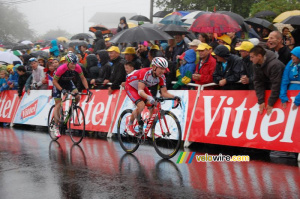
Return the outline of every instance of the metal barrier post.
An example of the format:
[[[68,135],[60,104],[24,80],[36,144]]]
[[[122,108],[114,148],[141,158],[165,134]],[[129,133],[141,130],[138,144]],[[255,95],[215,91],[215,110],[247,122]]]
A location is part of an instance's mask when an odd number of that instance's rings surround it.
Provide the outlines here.
[[[112,137],[112,133],[113,123],[114,123],[117,110],[119,102],[123,89],[122,85],[121,87],[120,85],[120,89],[118,97],[116,104],[116,106],[112,117],[110,126],[108,131],[107,138],[111,138]]]

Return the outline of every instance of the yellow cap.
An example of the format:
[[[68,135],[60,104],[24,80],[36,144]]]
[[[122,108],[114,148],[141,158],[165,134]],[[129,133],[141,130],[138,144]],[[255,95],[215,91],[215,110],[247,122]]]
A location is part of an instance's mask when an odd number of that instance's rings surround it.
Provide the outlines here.
[[[242,50],[249,52],[250,52],[250,51],[254,46],[251,42],[247,41],[243,41],[240,46],[235,48],[235,50],[239,51]]]
[[[66,60],[65,56],[63,56],[60,60],[60,62],[62,62]]]
[[[136,52],[134,48],[135,47],[127,47],[124,52],[121,53],[124,54],[136,54]]]
[[[14,65],[8,65],[6,69],[8,70],[6,71],[8,71],[13,69]]]
[[[114,51],[118,53],[120,53],[120,51],[118,47],[116,46],[112,46],[106,51],[110,52]]]
[[[218,37],[216,38],[225,42],[230,45],[231,45],[232,41],[230,37],[226,34],[225,34],[220,37]]]
[[[150,49],[150,50],[154,50],[152,49],[156,50],[160,50],[159,46],[157,45],[152,45]]]
[[[196,50],[201,50],[209,49],[213,48],[206,43],[202,43],[200,44],[199,44]]]
[[[111,40],[110,39],[109,37],[107,38],[105,38],[105,40],[106,42]]]
[[[223,45],[228,48],[229,51],[231,51],[231,47],[228,45]]]

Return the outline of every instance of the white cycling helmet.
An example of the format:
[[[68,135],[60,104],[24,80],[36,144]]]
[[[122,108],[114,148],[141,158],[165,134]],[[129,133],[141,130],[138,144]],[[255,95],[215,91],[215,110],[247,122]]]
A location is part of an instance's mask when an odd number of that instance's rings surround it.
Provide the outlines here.
[[[168,67],[168,62],[165,58],[161,57],[157,57],[153,58],[153,59],[151,64],[155,66],[167,69]]]

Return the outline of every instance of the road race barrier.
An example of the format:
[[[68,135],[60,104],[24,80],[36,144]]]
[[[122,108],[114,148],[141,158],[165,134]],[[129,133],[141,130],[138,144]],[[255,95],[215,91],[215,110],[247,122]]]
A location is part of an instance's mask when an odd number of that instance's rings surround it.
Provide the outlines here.
[[[243,147],[293,152],[300,153],[300,148],[299,144],[300,136],[297,132],[300,127],[300,121],[298,109],[292,110],[293,101],[300,91],[288,91],[287,95],[290,100],[286,109],[282,108],[280,100],[277,101],[270,116],[266,115],[266,112],[259,114],[259,108],[255,91],[243,90],[236,91],[228,90],[204,90],[204,88],[215,85],[215,83],[203,85],[189,84],[198,90],[172,90],[169,92],[181,97],[183,106],[176,109],[172,109],[173,101],[166,102],[162,105],[164,110],[170,110],[176,115],[180,122],[182,129],[183,139],[185,142],[184,146],[188,147],[192,142],[196,142]],[[51,96],[51,90],[32,90],[30,94],[24,93],[20,100],[17,91],[5,91],[0,93],[0,122],[15,124],[25,124],[43,126],[47,126],[47,118],[50,107],[55,103]],[[89,103],[85,103],[86,97],[82,97],[79,104],[84,111],[86,119],[86,131],[93,131],[108,132],[108,137],[117,132],[117,120],[122,111],[129,108],[134,108],[134,104],[127,96],[122,87],[120,90],[114,90],[112,95],[108,95],[108,90],[91,90],[93,95]],[[270,91],[266,91],[266,101],[270,95]],[[149,113],[146,109],[142,114],[145,116]],[[68,100],[64,105],[66,109],[69,104]]]

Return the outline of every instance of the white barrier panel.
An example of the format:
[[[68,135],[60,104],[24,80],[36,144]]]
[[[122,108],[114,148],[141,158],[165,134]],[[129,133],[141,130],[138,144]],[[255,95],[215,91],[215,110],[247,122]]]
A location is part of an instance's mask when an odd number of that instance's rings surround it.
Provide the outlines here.
[[[47,124],[48,114],[51,107],[54,103],[54,99],[50,98],[52,91],[50,90],[32,90],[29,95],[25,93],[20,104],[14,119],[13,123],[18,124],[36,125],[41,126],[47,126]]]

